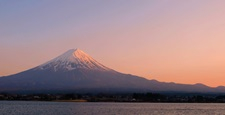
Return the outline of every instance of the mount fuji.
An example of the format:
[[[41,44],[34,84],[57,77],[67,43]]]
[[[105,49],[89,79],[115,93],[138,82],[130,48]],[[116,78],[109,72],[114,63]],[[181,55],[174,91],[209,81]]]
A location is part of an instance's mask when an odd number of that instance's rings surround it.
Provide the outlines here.
[[[84,52],[79,49],[71,49],[59,56],[43,64],[28,70],[10,76],[0,77],[0,92],[136,92],[159,91],[165,91],[188,92],[225,92],[225,87],[221,86],[216,88],[209,87],[205,85],[201,84],[196,84],[192,85],[160,82],[155,80],[150,80],[140,77],[133,75],[121,73],[109,68],[98,62],[90,56]]]

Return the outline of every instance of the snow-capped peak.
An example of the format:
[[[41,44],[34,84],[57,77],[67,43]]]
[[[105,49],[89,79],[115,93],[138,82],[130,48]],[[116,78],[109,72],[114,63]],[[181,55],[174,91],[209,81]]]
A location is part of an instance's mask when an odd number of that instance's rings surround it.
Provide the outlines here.
[[[105,71],[110,70],[110,69],[101,64],[95,60],[90,56],[82,51],[83,50],[77,49],[71,49],[61,55],[46,63],[39,66],[37,67],[40,69],[53,69],[54,71],[63,70],[63,71],[68,70],[68,71],[81,68],[81,69],[85,69],[98,70]]]

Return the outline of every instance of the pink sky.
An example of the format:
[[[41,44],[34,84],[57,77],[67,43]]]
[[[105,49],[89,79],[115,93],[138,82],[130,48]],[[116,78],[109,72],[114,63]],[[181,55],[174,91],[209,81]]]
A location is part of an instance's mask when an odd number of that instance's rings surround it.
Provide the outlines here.
[[[153,0],[139,1],[135,0],[107,1],[101,0],[91,1],[36,1],[22,0],[21,2],[13,1],[0,1],[0,48],[0,76],[14,74],[26,70],[41,64],[51,59],[72,48],[79,48],[106,66],[121,72],[133,74],[145,77],[149,79],[155,79],[161,81],[183,83],[189,84],[202,83],[211,86],[225,85],[225,14],[224,16],[225,9],[224,5],[225,1],[221,0]]]

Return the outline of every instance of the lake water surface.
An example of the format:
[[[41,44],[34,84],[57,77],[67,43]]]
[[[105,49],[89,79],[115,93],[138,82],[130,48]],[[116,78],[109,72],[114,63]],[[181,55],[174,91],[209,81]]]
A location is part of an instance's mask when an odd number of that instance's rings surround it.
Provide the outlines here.
[[[3,115],[225,115],[225,104],[203,103],[205,104],[199,103],[145,103],[90,103],[86,102],[85,103],[63,102],[47,102],[17,101],[0,101],[0,114]]]

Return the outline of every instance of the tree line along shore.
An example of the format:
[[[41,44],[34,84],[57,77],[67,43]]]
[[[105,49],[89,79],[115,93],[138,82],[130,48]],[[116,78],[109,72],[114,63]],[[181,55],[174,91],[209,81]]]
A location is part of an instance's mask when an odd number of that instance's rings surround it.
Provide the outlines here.
[[[153,102],[174,103],[225,103],[225,95],[221,94],[175,94],[170,94],[150,93],[120,93],[116,94],[102,93],[93,94],[89,93],[83,94],[72,93],[64,94],[18,94],[0,93],[0,100],[6,100],[11,101],[15,100],[20,101],[46,101],[67,102]]]

